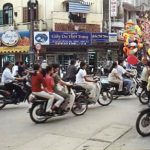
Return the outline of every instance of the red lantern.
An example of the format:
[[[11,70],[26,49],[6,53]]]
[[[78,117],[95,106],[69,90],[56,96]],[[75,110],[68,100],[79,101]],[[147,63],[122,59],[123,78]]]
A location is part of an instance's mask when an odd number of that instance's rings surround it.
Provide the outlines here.
[[[138,63],[138,58],[137,57],[133,55],[129,55],[127,59],[127,62],[132,65],[134,65]]]

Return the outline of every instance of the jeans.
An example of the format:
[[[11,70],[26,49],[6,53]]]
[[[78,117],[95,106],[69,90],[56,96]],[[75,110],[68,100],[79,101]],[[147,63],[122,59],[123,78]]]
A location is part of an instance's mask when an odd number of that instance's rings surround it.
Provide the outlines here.
[[[124,87],[127,87],[128,91],[130,91],[132,83],[133,82],[129,79],[125,79],[127,78],[123,79]]]

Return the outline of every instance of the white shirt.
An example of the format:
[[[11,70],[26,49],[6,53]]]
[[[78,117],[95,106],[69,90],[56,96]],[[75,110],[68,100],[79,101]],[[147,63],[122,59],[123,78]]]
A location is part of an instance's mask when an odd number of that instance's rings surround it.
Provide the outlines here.
[[[113,68],[113,70],[111,72],[110,74],[109,72],[108,81],[112,82],[117,79],[115,75],[116,74],[118,74],[118,72],[116,68]]]
[[[12,69],[12,75],[15,76],[18,74],[18,66],[16,65],[14,65]]]
[[[5,84],[5,83],[9,83],[13,81],[14,79],[15,81],[15,77],[13,77],[13,76],[10,69],[9,68],[5,68],[5,69],[2,74],[1,82]]]
[[[141,75],[141,80],[144,81],[148,82],[148,67],[144,67],[142,72]]]
[[[84,78],[87,74],[85,69],[83,70],[84,69],[80,69],[78,73],[76,75],[76,83],[85,83],[85,79]]]
[[[126,71],[122,66],[118,65],[117,68],[118,73],[121,78],[122,78],[122,75],[126,73]]]

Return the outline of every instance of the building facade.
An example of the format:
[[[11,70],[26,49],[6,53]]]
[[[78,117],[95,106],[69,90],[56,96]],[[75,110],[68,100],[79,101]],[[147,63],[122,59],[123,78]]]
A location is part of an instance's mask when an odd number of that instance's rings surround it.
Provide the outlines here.
[[[36,0],[36,5],[33,12],[34,18],[34,31],[48,31],[69,32],[101,32],[103,24],[103,0],[43,0]],[[30,31],[31,27],[30,20],[30,15],[31,15],[29,6],[31,2],[24,0],[18,0],[17,2],[14,0],[9,1],[5,0],[1,0],[0,9],[0,32],[2,33],[9,30],[26,31]],[[40,59],[47,59],[50,63],[54,62],[58,62],[62,64],[67,64],[68,60],[72,58],[78,58],[87,59],[88,55],[88,51],[92,47],[84,46],[80,44],[76,46],[64,45],[59,46],[52,45],[42,46],[42,50],[40,52]],[[28,54],[27,52],[22,50],[16,52],[15,50],[7,51],[2,50],[0,54],[1,60],[2,60],[1,64],[7,60],[15,61],[19,60],[28,61],[29,58],[27,58]],[[1,46],[3,46],[3,42],[2,44]]]

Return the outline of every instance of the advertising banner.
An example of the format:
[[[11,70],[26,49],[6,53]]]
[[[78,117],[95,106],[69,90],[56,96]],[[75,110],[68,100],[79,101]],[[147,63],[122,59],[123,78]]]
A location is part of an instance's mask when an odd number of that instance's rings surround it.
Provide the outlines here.
[[[27,52],[29,51],[30,43],[30,36],[29,31],[19,31],[19,32],[15,30],[8,30],[8,31],[1,33],[0,34],[0,53],[6,53],[10,52],[8,53],[23,52]]]

